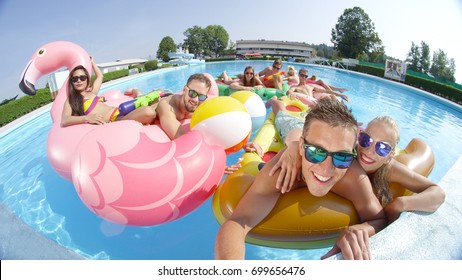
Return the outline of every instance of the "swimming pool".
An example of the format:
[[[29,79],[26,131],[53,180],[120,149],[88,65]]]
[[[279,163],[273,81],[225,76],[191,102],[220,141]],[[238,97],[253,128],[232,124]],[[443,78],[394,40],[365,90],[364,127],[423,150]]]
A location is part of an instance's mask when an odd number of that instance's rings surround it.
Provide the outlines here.
[[[72,183],[60,178],[48,164],[46,156],[46,138],[52,121],[46,112],[0,135],[0,162],[2,169],[0,176],[0,200],[29,225],[49,238],[89,258],[104,259],[212,259],[214,242],[218,226],[212,213],[210,200],[194,212],[179,220],[159,226],[147,227],[126,227],[109,223],[97,217],[83,205],[75,192]],[[366,123],[375,116],[381,114],[389,114],[397,119],[402,135],[401,146],[405,146],[414,137],[422,138],[431,146],[435,153],[435,167],[429,178],[438,182],[462,153],[462,116],[461,109],[439,102],[434,98],[424,95],[395,83],[354,73],[322,67],[293,64],[298,70],[303,66],[308,68],[310,74],[316,74],[326,82],[348,88],[347,93],[352,103],[348,104],[359,121]],[[266,62],[237,61],[224,63],[208,63],[204,65],[182,67],[163,70],[104,86],[104,90],[115,88],[123,90],[136,86],[146,93],[153,88],[165,88],[179,92],[190,74],[200,72],[208,72],[214,76],[226,69],[229,74],[241,73],[246,65],[251,64],[257,70],[272,63]],[[329,249],[304,251],[276,249],[247,245],[247,259],[317,259]],[[234,163],[239,155],[235,154],[228,157],[228,164]]]

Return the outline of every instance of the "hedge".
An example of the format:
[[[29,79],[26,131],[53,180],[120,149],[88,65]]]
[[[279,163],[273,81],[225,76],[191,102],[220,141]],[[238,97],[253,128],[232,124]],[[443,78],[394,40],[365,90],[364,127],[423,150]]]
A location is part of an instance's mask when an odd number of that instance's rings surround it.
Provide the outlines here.
[[[457,103],[462,105],[462,90],[455,87],[451,85],[432,80],[417,76],[407,73],[405,79],[404,83],[410,86],[424,90],[439,96]],[[355,71],[368,74],[382,78],[384,78],[384,68],[366,65],[359,64],[354,67],[349,67],[349,70]]]
[[[35,96],[24,96],[19,99],[11,101],[4,105],[0,106],[0,127],[5,125],[24,115],[33,111],[51,102],[52,102],[50,91],[48,87],[38,90]]]

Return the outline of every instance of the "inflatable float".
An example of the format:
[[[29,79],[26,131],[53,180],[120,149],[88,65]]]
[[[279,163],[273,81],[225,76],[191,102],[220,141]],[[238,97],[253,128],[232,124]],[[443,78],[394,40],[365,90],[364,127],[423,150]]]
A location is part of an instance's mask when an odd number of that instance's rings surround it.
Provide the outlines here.
[[[83,203],[92,211],[101,217],[112,222],[125,225],[147,226],[161,224],[175,220],[193,211],[212,195],[221,179],[226,163],[226,157],[223,147],[207,144],[199,131],[191,131],[172,142],[158,125],[144,126],[135,121],[118,121],[101,125],[85,124],[61,127],[61,116],[64,104],[68,95],[68,83],[67,78],[50,111],[52,122],[47,141],[47,154],[50,164],[58,174],[73,182],[76,190]],[[83,48],[71,42],[60,41],[47,44],[38,49],[27,64],[21,78],[20,87],[25,93],[31,95],[35,94],[35,83],[40,77],[63,67],[70,69],[82,64],[91,74],[91,65],[89,56]],[[109,106],[116,106],[131,99],[117,91],[109,91],[103,94]],[[212,82],[209,98],[219,95],[213,78],[208,75]]]
[[[303,249],[325,248],[333,245],[341,230],[348,226],[359,223],[359,218],[351,202],[330,192],[325,197],[313,197],[306,188],[299,188],[281,196],[271,213],[249,233],[246,239],[248,243],[270,247],[282,248]],[[263,159],[254,153],[247,153],[243,154],[242,169],[228,176],[213,195],[213,210],[217,221],[221,224],[229,218],[239,201],[251,185],[259,170],[259,165],[270,160],[284,146],[274,125],[274,115],[272,111],[261,128],[254,137],[253,141],[261,145],[265,153]],[[395,158],[420,174],[427,175],[431,172],[434,162],[434,156],[429,146],[419,139],[413,139],[405,149],[401,150],[396,154]],[[303,117],[307,108],[302,102],[283,97],[288,112],[299,117]],[[393,196],[411,195],[411,192],[396,184],[391,184]]]

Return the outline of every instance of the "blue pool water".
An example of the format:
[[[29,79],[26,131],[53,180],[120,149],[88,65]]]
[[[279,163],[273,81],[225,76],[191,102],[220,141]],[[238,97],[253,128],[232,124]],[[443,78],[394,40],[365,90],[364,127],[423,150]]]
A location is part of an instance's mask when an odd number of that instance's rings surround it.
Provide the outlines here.
[[[46,153],[46,138],[52,121],[46,112],[0,135],[0,201],[33,228],[49,238],[89,258],[104,259],[212,259],[215,236],[219,227],[212,213],[210,199],[194,212],[179,220],[164,225],[149,227],[126,227],[109,223],[96,216],[82,204],[71,183],[58,176],[48,163]],[[462,109],[395,83],[372,77],[321,67],[293,64],[296,68],[307,67],[311,74],[316,74],[325,81],[334,85],[349,88],[348,94],[353,112],[359,121],[366,123],[376,115],[387,114],[397,119],[402,135],[401,146],[405,146],[414,137],[422,138],[431,146],[435,154],[436,163],[430,178],[438,182],[459,157],[462,153]],[[144,76],[105,86],[103,90],[115,88],[123,90],[136,86],[146,93],[153,88],[166,88],[175,91],[180,91],[190,74],[206,71],[214,76],[226,69],[229,75],[242,72],[246,65],[251,64],[258,71],[272,62],[237,61],[224,63],[210,63],[203,65],[161,70]],[[247,245],[247,259],[317,259],[329,249],[311,250],[292,250],[276,249]],[[239,154],[228,156],[228,165],[236,162]]]

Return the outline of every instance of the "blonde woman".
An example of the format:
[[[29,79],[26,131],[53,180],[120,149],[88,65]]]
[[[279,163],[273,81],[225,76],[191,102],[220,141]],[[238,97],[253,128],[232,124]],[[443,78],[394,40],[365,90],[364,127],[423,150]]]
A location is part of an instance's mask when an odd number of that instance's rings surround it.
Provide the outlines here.
[[[445,199],[445,194],[441,187],[427,178],[409,169],[408,167],[394,159],[394,151],[400,139],[400,134],[399,129],[394,119],[388,116],[379,116],[370,121],[365,130],[359,133],[357,150],[358,156],[357,160],[366,172],[371,180],[375,192],[379,200],[386,211],[389,223],[397,219],[402,212],[407,211],[417,211],[432,212],[436,211]],[[400,184],[409,190],[415,193],[414,195],[397,197],[393,199],[390,192],[389,185],[392,182]]]
[[[287,71],[284,77],[283,78],[284,81],[288,81],[287,82],[289,86],[296,85],[299,83],[299,80],[297,76],[297,72],[294,67],[295,66],[288,66],[287,69]]]

